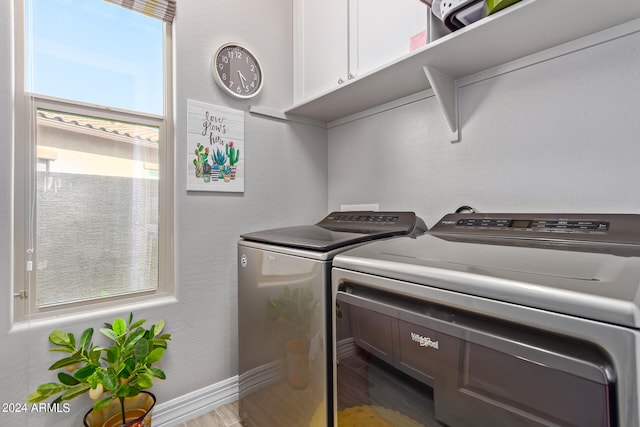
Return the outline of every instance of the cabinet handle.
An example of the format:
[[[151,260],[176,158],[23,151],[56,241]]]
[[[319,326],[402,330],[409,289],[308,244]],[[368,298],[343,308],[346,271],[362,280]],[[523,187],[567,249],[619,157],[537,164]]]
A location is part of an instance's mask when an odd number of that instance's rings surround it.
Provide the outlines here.
[[[355,76],[355,75],[351,73],[348,73],[348,80],[350,80],[356,77]]]
[[[344,79],[340,78],[338,80],[338,84],[342,84],[344,83]]]

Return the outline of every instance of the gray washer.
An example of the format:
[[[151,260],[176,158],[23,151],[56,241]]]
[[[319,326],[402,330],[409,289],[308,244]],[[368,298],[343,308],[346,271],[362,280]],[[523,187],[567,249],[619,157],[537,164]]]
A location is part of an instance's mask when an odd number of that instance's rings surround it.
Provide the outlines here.
[[[238,301],[239,407],[240,417],[246,426],[281,427],[285,425],[307,425],[312,421],[323,426],[328,425],[328,413],[332,413],[331,382],[331,346],[330,273],[333,259],[338,253],[369,241],[408,234],[418,235],[426,230],[423,221],[411,212],[333,212],[315,225],[295,226],[244,234],[238,244]]]

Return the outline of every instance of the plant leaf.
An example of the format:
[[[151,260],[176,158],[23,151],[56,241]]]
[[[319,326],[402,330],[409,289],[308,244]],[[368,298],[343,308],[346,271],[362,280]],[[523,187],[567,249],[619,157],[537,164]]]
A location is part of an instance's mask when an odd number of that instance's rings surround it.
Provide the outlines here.
[[[126,323],[124,320],[120,318],[116,318],[113,323],[112,328],[113,332],[119,337],[125,334],[126,330]]]
[[[74,335],[72,333],[68,333],[69,342],[71,347],[75,348],[76,344],[76,340]]]
[[[60,346],[65,346],[65,347],[70,345],[70,341],[67,333],[61,330],[54,330],[50,333],[49,338],[49,340],[52,344]]]
[[[67,389],[66,385],[55,383],[45,383],[38,386],[36,392],[44,396],[51,396]]]
[[[70,388],[60,397],[62,401],[66,400],[70,400],[86,392],[90,389],[90,385],[83,383],[82,383],[78,385]]]
[[[93,328],[88,328],[82,333],[80,341],[80,349],[83,350],[87,350],[89,349],[91,340],[94,332]]]
[[[154,339],[152,342],[152,343],[153,348],[161,348],[165,349],[167,348],[167,344],[165,340],[163,339]]]
[[[109,396],[111,397],[104,398],[97,401],[96,402],[93,407],[94,410],[98,411],[110,405],[114,398],[114,396]]]
[[[116,342],[117,342],[119,337],[112,329],[108,328],[101,328],[100,331],[102,333],[110,339]]]
[[[147,340],[145,339],[141,339],[136,343],[134,351],[134,357],[137,362],[142,363],[146,360],[145,359],[149,353],[149,344]]]
[[[129,351],[144,335],[146,331],[142,328],[137,328],[127,337],[123,345],[125,352]]]
[[[80,381],[74,377],[64,372],[59,372],[57,376],[59,381],[63,384],[68,386],[72,386],[76,385],[80,383]]]
[[[130,330],[136,329],[137,328],[146,322],[146,319],[140,319],[135,322],[131,324],[130,325]]]
[[[109,369],[105,374],[103,379],[102,381],[104,389],[108,391],[113,391],[117,388],[118,383],[115,372],[113,370]]]
[[[129,384],[120,384],[115,391],[115,395],[119,397],[127,397],[131,395],[131,388]],[[133,395],[137,394],[138,393],[134,393]]]
[[[32,393],[32,394],[28,396],[27,401],[29,403],[37,403],[41,402],[45,400],[49,397],[41,394],[36,391]]]
[[[152,380],[153,382],[151,375],[150,375],[146,373],[140,373],[137,378],[137,384],[142,388],[148,388],[152,386],[153,385]]]
[[[117,361],[120,356],[120,349],[118,346],[114,345],[107,349],[106,357],[108,362],[111,364],[113,364]]]
[[[130,377],[133,372],[134,372],[136,367],[136,363],[134,359],[133,358],[129,358],[123,362],[117,375],[120,378],[126,378]]]
[[[71,365],[78,363],[81,359],[77,353],[72,356],[65,358],[61,359],[53,364],[49,367],[49,370],[54,370]]]
[[[149,367],[147,369],[152,376],[161,379],[166,379],[166,374],[161,370],[157,368]]]
[[[164,328],[165,323],[163,319],[161,319],[154,325],[153,330],[153,337],[157,337],[162,331]]]
[[[158,361],[163,357],[164,349],[160,348],[156,348],[150,352],[145,361],[145,363],[150,364],[154,363]]]
[[[73,376],[73,377],[80,381],[84,381],[85,380],[92,375],[93,375],[97,368],[97,366],[90,364],[78,369]]]
[[[72,354],[76,352],[75,349],[66,347],[57,347],[47,350],[50,352],[59,352],[68,353]]]

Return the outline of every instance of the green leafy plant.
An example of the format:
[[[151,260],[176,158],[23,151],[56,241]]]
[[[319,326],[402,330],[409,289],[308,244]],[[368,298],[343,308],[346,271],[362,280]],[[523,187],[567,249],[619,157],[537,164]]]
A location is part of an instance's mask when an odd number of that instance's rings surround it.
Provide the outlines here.
[[[148,329],[141,327],[147,321],[143,318],[134,322],[131,312],[128,323],[121,318],[116,318],[112,324],[105,323],[105,327],[99,329],[100,333],[109,340],[110,345],[106,347],[95,345],[92,341],[94,332],[93,328],[86,329],[77,340],[73,333],[68,333],[61,330],[53,330],[49,336],[49,341],[54,347],[49,351],[69,354],[48,367],[52,371],[62,369],[57,375],[58,381],[41,384],[28,398],[28,403],[38,403],[56,395],[54,403],[70,400],[88,392],[91,399],[95,400],[94,410],[99,410],[109,406],[116,397],[120,402],[123,424],[125,424],[125,398],[138,395],[142,390],[150,388],[153,384],[153,378],[166,379],[165,373],[152,365],[161,360],[167,347],[167,341],[171,339],[171,334],[162,334],[164,327],[164,321],[160,320]]]
[[[314,298],[310,284],[303,287],[296,288],[292,290],[288,287],[284,287],[282,294],[278,299],[269,299],[269,313],[272,320],[283,323],[292,329],[296,338],[306,338],[309,336],[312,323],[315,315],[315,311],[318,304],[318,300]]]

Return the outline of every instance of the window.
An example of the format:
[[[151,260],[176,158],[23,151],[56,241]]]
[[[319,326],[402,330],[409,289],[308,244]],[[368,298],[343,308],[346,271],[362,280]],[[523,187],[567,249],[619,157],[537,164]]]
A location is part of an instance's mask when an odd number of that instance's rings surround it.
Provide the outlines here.
[[[171,132],[171,50],[170,24],[101,0],[16,0],[17,26],[17,48],[16,75],[16,274],[15,311],[18,319],[31,318],[159,296],[172,294],[172,220],[173,143]]]

